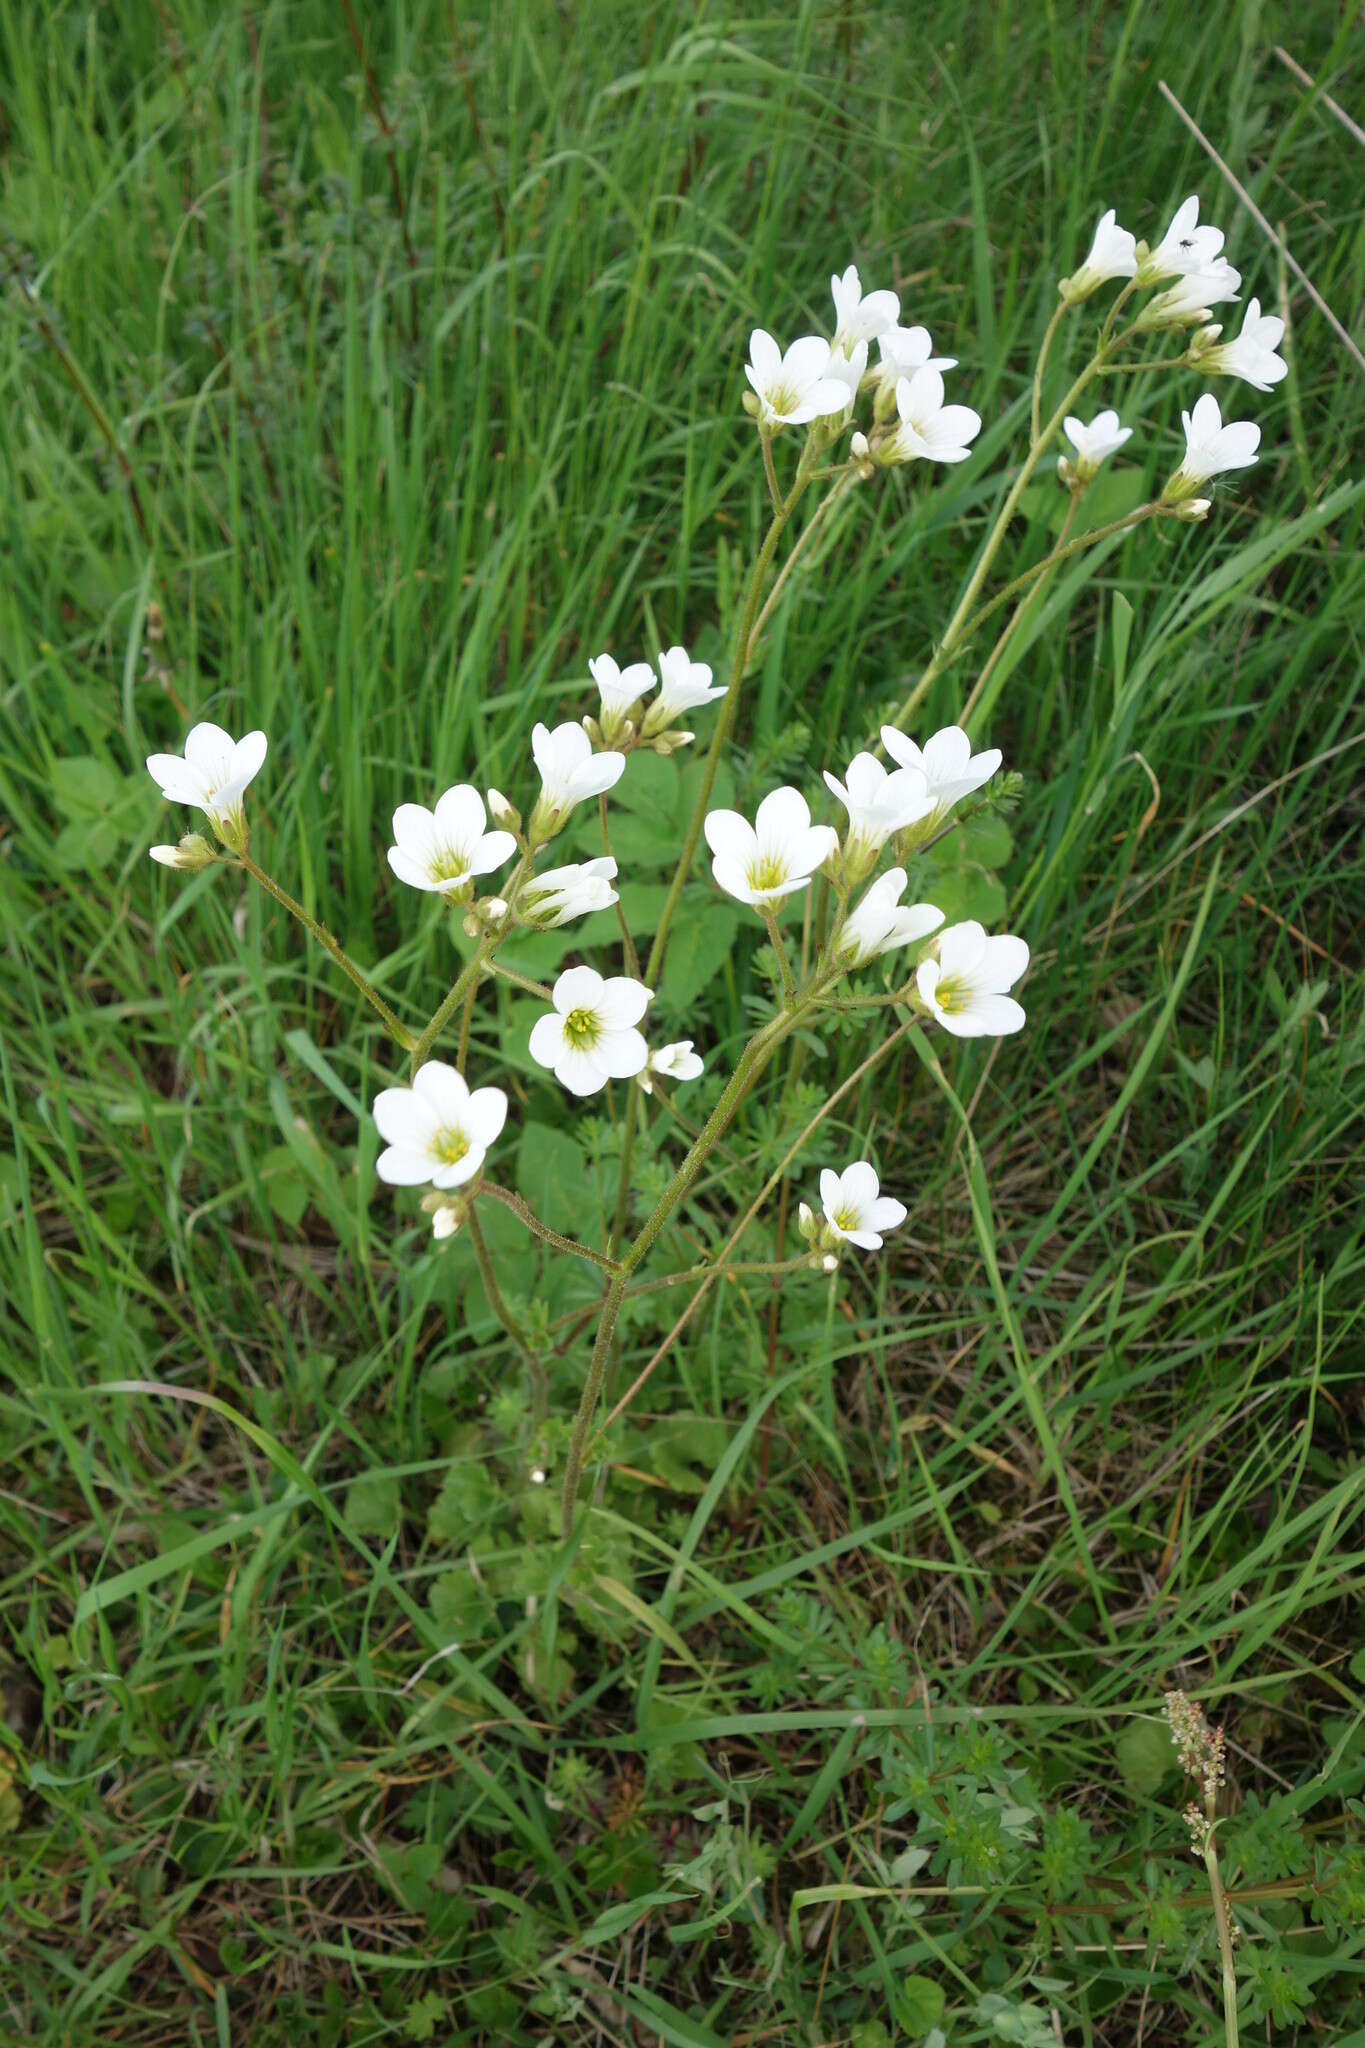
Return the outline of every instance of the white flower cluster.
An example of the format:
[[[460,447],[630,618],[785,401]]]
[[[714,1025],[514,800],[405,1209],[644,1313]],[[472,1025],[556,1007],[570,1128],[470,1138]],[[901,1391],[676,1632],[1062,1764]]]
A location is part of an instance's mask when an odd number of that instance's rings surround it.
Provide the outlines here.
[[[1137,314],[1132,331],[1135,335],[1177,327],[1195,327],[1185,358],[1205,374],[1234,376],[1265,392],[1287,375],[1287,363],[1275,352],[1285,332],[1282,319],[1262,314],[1259,299],[1249,301],[1239,336],[1224,344],[1221,325],[1208,323],[1213,306],[1238,298],[1241,276],[1222,253],[1224,236],[1220,228],[1199,224],[1199,199],[1193,194],[1181,203],[1161,240],[1151,249],[1118,223],[1113,208],[1100,217],[1086,261],[1058,287],[1066,305],[1079,304],[1106,283],[1122,282],[1121,301],[1137,290],[1164,285]],[[1205,392],[1182,418],[1186,440],[1185,456],[1167,484],[1162,501],[1190,520],[1205,517],[1210,502],[1195,495],[1213,477],[1254,464],[1262,432],[1254,422],[1223,420],[1216,398]],[[1117,413],[1107,409],[1088,424],[1068,415],[1064,429],[1078,459],[1062,473],[1082,485],[1093,477],[1101,463],[1128,439],[1132,430],[1120,427]]]

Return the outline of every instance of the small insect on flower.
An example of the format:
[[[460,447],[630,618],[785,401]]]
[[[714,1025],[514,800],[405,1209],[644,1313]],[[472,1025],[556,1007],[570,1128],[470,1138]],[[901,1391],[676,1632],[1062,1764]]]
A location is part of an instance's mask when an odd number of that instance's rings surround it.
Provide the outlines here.
[[[866,1250],[880,1250],[883,1244],[883,1233],[901,1225],[909,1212],[900,1201],[880,1194],[878,1176],[868,1161],[856,1161],[839,1174],[828,1168],[821,1172],[819,1185],[822,1205],[828,1230],[836,1240],[846,1241]]]
[[[749,362],[745,366],[745,375],[757,399],[759,427],[770,433],[785,425],[796,425],[845,410],[847,403],[847,386],[829,372],[831,345],[820,336],[808,336],[795,341],[784,354],[772,336],[760,328],[751,334]]]
[[[727,695],[727,686],[713,686],[711,666],[693,660],[682,645],[675,645],[659,654],[660,690],[647,710],[642,727],[642,737],[649,738],[664,730],[681,716]]]
[[[1011,935],[988,936],[978,922],[970,920],[942,930],[930,957],[920,962],[916,977],[919,994],[929,1014],[952,1035],[963,1037],[1004,1036],[1021,1030],[1026,1020],[1022,1005],[1005,993],[1022,977],[1029,963],[1029,949],[1024,939]]]
[[[1200,485],[1219,474],[1255,464],[1261,436],[1260,426],[1253,422],[1223,421],[1216,399],[1208,392],[1199,398],[1191,412],[1181,412],[1187,447],[1182,462],[1165,487],[1163,501],[1169,503],[1195,496]]]
[[[617,876],[617,863],[612,856],[599,856],[585,863],[567,865],[530,878],[524,883],[517,901],[518,915],[541,929],[556,929],[583,915],[609,907],[618,901],[617,892],[610,886]]]
[[[1102,216],[1096,228],[1089,253],[1081,266],[1058,286],[1062,297],[1071,305],[1083,300],[1107,281],[1133,278],[1137,270],[1136,241],[1132,233],[1117,224],[1115,209],[1109,209]]]
[[[721,809],[708,813],[703,824],[707,843],[713,855],[713,876],[721,888],[738,900],[764,910],[774,910],[787,895],[806,887],[815,871],[838,850],[838,838],[832,827],[811,825],[808,805],[798,790],[784,786],[766,796],[759,805],[754,826],[734,810]]]
[[[926,743],[923,749],[892,725],[881,727],[881,742],[890,756],[904,768],[917,770],[925,779],[931,804],[922,829],[927,833],[936,831],[956,803],[977,790],[996,773],[1002,762],[1000,749],[989,749],[974,755],[967,732],[955,725],[938,730]]]
[[[606,978],[584,965],[561,972],[552,990],[553,1010],[538,1018],[528,1041],[531,1056],[538,1064],[553,1071],[560,1083],[574,1095],[585,1096],[602,1091],[609,1079],[634,1077],[644,1069],[650,1056],[646,1042],[637,1027],[654,992],[631,977]]]
[[[861,966],[885,952],[925,939],[943,923],[943,912],[929,902],[900,907],[900,899],[907,885],[907,870],[898,867],[888,870],[872,883],[839,932],[836,948],[837,957],[848,969]]]
[[[577,803],[604,793],[614,786],[624,771],[627,756],[613,750],[594,754],[588,735],[577,725],[566,721],[552,731],[540,722],[534,727],[532,738],[533,756],[542,781],[542,790],[531,816],[527,833],[533,847],[556,835]]]
[[[388,1147],[377,1159],[376,1170],[383,1182],[399,1186],[430,1184],[439,1189],[453,1189],[471,1180],[481,1169],[488,1149],[502,1131],[509,1101],[501,1088],[486,1087],[471,1091],[457,1068],[431,1060],[420,1069],[411,1086],[396,1086],[380,1092],[373,1105],[373,1119]],[[450,1234],[453,1224],[436,1234]]]
[[[865,344],[888,333],[896,327],[900,316],[900,300],[894,291],[882,289],[864,295],[857,266],[849,265],[842,275],[832,275],[830,280],[836,324],[831,347],[849,357],[860,343]]]
[[[901,377],[896,384],[896,407],[899,421],[880,442],[877,455],[884,464],[922,460],[951,464],[965,461],[982,424],[980,416],[972,407],[944,404],[945,384],[939,370],[927,364],[909,378]]]
[[[1169,277],[1180,277],[1208,269],[1219,255],[1225,239],[1222,231],[1212,225],[1198,226],[1199,198],[1192,194],[1180,204],[1160,242],[1139,260],[1136,274],[1140,283],[1147,284]]]
[[[1111,410],[1100,411],[1088,425],[1072,415],[1064,419],[1064,432],[1076,453],[1075,475],[1081,483],[1090,482],[1104,461],[1121,447],[1132,434],[1132,429],[1120,425],[1118,412]]]
[[[394,812],[392,822],[395,844],[388,849],[388,863],[399,880],[420,890],[438,893],[454,902],[471,894],[474,880],[505,864],[516,852],[516,838],[507,830],[487,831],[487,815],[482,797],[472,785],[455,785],[440,795],[433,812],[416,803],[403,803]]]
[[[184,758],[169,754],[148,755],[145,765],[167,800],[202,809],[210,819],[220,839],[236,853],[244,849],[247,835],[243,800],[246,789],[264,762],[268,744],[264,731],[254,729],[237,742],[217,724],[200,721],[186,735]]]
[[[1288,364],[1275,352],[1285,332],[1285,321],[1275,316],[1261,314],[1259,299],[1253,298],[1247,305],[1240,334],[1230,342],[1219,344],[1222,327],[1216,325],[1202,330],[1191,341],[1190,354],[1200,370],[1206,373],[1236,376],[1262,391],[1268,391],[1288,374]]]

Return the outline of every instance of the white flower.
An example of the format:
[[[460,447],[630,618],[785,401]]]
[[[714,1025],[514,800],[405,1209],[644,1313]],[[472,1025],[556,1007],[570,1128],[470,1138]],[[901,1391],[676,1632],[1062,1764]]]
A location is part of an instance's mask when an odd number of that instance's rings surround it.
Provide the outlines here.
[[[894,328],[878,337],[880,360],[877,372],[876,408],[878,417],[888,417],[895,404],[895,389],[901,378],[912,378],[916,371],[926,367],[942,371],[956,366],[956,359],[933,356],[931,338],[928,329],[918,325],[908,328]]]
[[[785,896],[808,885],[811,876],[838,848],[837,834],[828,826],[811,826],[809,809],[803,796],[796,789],[784,786],[766,796],[759,805],[753,827],[736,811],[722,809],[708,813],[703,824],[707,843],[713,855],[713,875],[719,886],[731,895],[762,910],[774,910]]]
[[[1178,208],[1163,238],[1139,263],[1137,274],[1142,283],[1151,283],[1167,277],[1178,277],[1210,268],[1225,243],[1223,232],[1212,226],[1198,227],[1199,201],[1197,195],[1190,195]]]
[[[857,267],[851,264],[841,276],[831,275],[831,284],[836,320],[833,348],[851,354],[859,342],[865,343],[895,328],[899,319],[900,305],[898,295],[890,290],[878,290],[864,296]]]
[[[373,1118],[388,1148],[379,1155],[376,1169],[381,1179],[393,1185],[412,1186],[430,1182],[441,1190],[465,1184],[481,1170],[487,1150],[503,1130],[508,1106],[507,1095],[496,1086],[470,1091],[464,1077],[453,1067],[438,1061],[429,1061],[419,1070],[411,1087],[399,1086],[383,1090],[374,1101]]]
[[[919,994],[930,1014],[951,1034],[964,1037],[1003,1036],[1020,1030],[1026,1021],[1022,1006],[1005,993],[1024,973],[1030,960],[1027,942],[1013,935],[988,936],[977,921],[966,921],[941,932],[934,949],[936,956],[920,961],[916,977]]]
[[[727,693],[728,686],[712,687],[712,670],[708,664],[694,661],[681,645],[675,645],[659,654],[660,691],[645,716],[641,736],[650,736],[662,730],[679,716],[718,699]]]
[[[1100,412],[1088,425],[1072,415],[1064,419],[1064,431],[1078,458],[1076,472],[1082,483],[1091,479],[1103,462],[1131,437],[1132,429],[1120,426],[1118,413],[1112,409]]]
[[[632,705],[654,686],[655,676],[650,664],[643,662],[631,664],[623,672],[610,654],[604,653],[588,660],[588,668],[599,691],[601,703],[601,727],[604,737],[611,740],[618,734]]]
[[[693,1050],[694,1041],[687,1040],[669,1044],[650,1052],[646,1072],[677,1081],[689,1081],[700,1077],[704,1070],[704,1061]]]
[[[877,878],[847,919],[839,935],[836,948],[839,959],[849,968],[859,967],[883,953],[925,938],[943,923],[943,913],[930,903],[898,907],[908,881],[905,868],[892,868]]]
[[[1242,276],[1227,260],[1219,257],[1209,267],[1183,275],[1165,291],[1153,298],[1139,315],[1135,323],[1135,331],[1148,331],[1171,325],[1186,325],[1204,318],[1213,306],[1223,301],[1237,298]]]
[[[907,1209],[900,1201],[880,1194],[878,1176],[868,1161],[855,1161],[839,1175],[827,1167],[820,1174],[820,1195],[827,1225],[834,1237],[868,1250],[880,1250],[883,1244],[883,1232],[898,1227],[906,1219]]]
[[[946,463],[964,462],[970,453],[969,444],[981,430],[981,416],[971,407],[944,404],[944,382],[939,370],[927,364],[909,378],[901,377],[896,384],[896,408],[900,419],[881,449],[881,460],[899,462],[921,459]]]
[[[1069,304],[1079,302],[1108,280],[1133,278],[1137,272],[1136,242],[1132,233],[1117,225],[1115,209],[1110,209],[1101,218],[1096,228],[1089,253],[1079,269],[1061,283],[1060,292]]]
[[[1256,461],[1262,429],[1253,422],[1223,422],[1216,399],[1208,392],[1199,398],[1191,413],[1182,412],[1187,450],[1180,466],[1169,481],[1164,495],[1168,501],[1193,496],[1200,484],[1222,472],[1248,467]]]
[[[265,760],[268,742],[264,731],[254,729],[238,742],[216,724],[201,721],[186,736],[184,758],[169,754],[148,755],[145,765],[167,800],[200,808],[208,815],[219,835],[234,850],[240,851],[246,839],[243,794]]]
[[[916,768],[900,768],[890,773],[871,753],[859,752],[849,764],[846,782],[840,782],[830,771],[823,772],[826,785],[848,811],[849,832],[844,851],[846,864],[855,876],[869,870],[885,841],[893,834],[927,816],[934,809],[925,775]]]
[[[767,432],[786,424],[802,424],[820,416],[843,412],[847,404],[846,384],[829,374],[830,346],[822,337],[808,336],[795,341],[783,355],[772,335],[758,328],[751,335],[749,362],[744,373],[757,397],[760,424]]]
[[[581,801],[607,792],[624,772],[626,755],[611,751],[594,754],[587,734],[577,725],[566,721],[551,731],[542,723],[535,724],[532,737],[533,756],[542,781],[542,790],[530,820],[529,837],[537,844],[556,834],[573,808]]]
[[[485,805],[477,790],[468,784],[448,788],[437,801],[434,812],[412,802],[398,806],[392,821],[395,844],[388,849],[388,861],[397,878],[418,889],[437,892],[451,899],[468,893],[474,879],[504,864],[516,852],[516,840],[509,831],[487,831]]]
[[[1261,315],[1259,299],[1253,298],[1246,307],[1241,331],[1234,341],[1215,346],[1223,329],[1219,326],[1209,327],[1194,338],[1190,351],[1201,371],[1236,376],[1263,391],[1268,391],[1288,374],[1288,364],[1275,352],[1284,334],[1284,321],[1276,316]]]
[[[611,1078],[629,1078],[641,1072],[649,1059],[648,1046],[636,1027],[654,993],[638,981],[625,977],[604,978],[592,968],[577,966],[561,972],[552,990],[553,1010],[538,1019],[530,1034],[529,1051],[538,1064],[553,1070],[557,1079],[571,1092],[582,1097],[600,1091]]]
[[[617,863],[612,856],[599,856],[585,863],[566,865],[529,878],[523,885],[517,901],[518,913],[542,929],[556,929],[583,915],[609,907],[618,901],[617,893],[610,885],[617,877]]]
[[[954,725],[937,731],[922,748],[891,725],[881,727],[881,740],[888,754],[903,767],[919,770],[927,784],[931,807],[928,815],[935,828],[958,801],[976,791],[998,770],[1003,756],[999,749],[990,749],[973,756],[970,740],[964,730]]]
[[[841,383],[846,390],[846,407],[851,409],[856,401],[861,383],[867,367],[868,343],[863,339],[849,352],[837,347],[832,351],[827,370],[828,377]]]

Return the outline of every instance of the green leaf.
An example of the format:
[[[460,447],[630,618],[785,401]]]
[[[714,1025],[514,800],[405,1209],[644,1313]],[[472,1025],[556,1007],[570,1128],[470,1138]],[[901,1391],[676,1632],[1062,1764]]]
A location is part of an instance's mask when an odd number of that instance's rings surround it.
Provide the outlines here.
[[[583,1229],[589,1171],[580,1143],[567,1131],[529,1122],[523,1129],[517,1155],[517,1187],[533,1211],[549,1227],[569,1234]]]
[[[913,2038],[925,2035],[941,2018],[946,2002],[945,1992],[935,1980],[921,1975],[912,1975],[902,1982],[897,2000],[897,2016],[902,2026]]]
[[[345,1522],[353,1529],[387,1538],[395,1530],[401,1515],[400,1483],[388,1473],[372,1472],[356,1476],[347,1489],[344,1511]]]
[[[260,1175],[272,1213],[292,1228],[297,1227],[308,1205],[310,1191],[308,1183],[298,1171],[293,1154],[287,1145],[277,1145],[268,1150],[259,1163]]]
[[[690,1008],[694,999],[721,970],[733,948],[741,922],[737,911],[709,895],[683,900],[671,933],[660,993],[664,1004],[678,1011]]]
[[[1151,1796],[1175,1767],[1176,1760],[1169,1734],[1164,1725],[1156,1721],[1136,1720],[1125,1729],[1115,1743],[1115,1755],[1121,1777],[1131,1793]]]

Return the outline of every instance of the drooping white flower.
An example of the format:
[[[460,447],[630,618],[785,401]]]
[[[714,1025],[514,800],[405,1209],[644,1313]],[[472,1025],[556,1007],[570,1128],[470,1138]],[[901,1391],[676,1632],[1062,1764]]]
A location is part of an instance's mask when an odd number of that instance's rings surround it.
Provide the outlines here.
[[[618,735],[632,706],[654,686],[656,675],[648,662],[633,663],[622,671],[611,654],[604,653],[588,660],[589,670],[599,690],[601,706],[600,726],[604,738],[610,741]]]
[[[690,1039],[669,1044],[650,1052],[646,1072],[650,1074],[681,1082],[699,1078],[704,1070],[704,1061],[693,1050],[694,1042]]]
[[[1233,341],[1219,344],[1222,327],[1213,326],[1201,331],[1191,342],[1190,352],[1201,372],[1237,376],[1261,391],[1268,391],[1288,374],[1288,364],[1275,352],[1285,332],[1283,319],[1261,313],[1259,299],[1253,298],[1246,307],[1241,332]]]
[[[1206,393],[1199,398],[1191,412],[1181,412],[1186,439],[1186,454],[1163,494],[1168,502],[1194,496],[1201,484],[1217,474],[1250,466],[1256,461],[1262,431],[1257,423],[1240,421],[1223,422],[1218,404],[1212,394]]]
[[[1118,413],[1112,409],[1100,412],[1088,425],[1075,416],[1067,416],[1064,421],[1064,432],[1077,454],[1076,473],[1081,482],[1087,482],[1097,473],[1099,466],[1131,437],[1132,429],[1120,426]]]
[[[873,866],[877,854],[891,835],[929,815],[934,805],[924,773],[913,767],[889,771],[872,755],[862,751],[851,760],[844,783],[828,771],[823,772],[826,785],[848,812],[849,829],[844,848],[845,864],[853,879],[858,879]]]
[[[505,1092],[494,1086],[471,1091],[459,1070],[440,1061],[427,1061],[410,1085],[386,1089],[376,1097],[372,1116],[388,1148],[378,1158],[376,1169],[380,1178],[391,1185],[412,1186],[431,1182],[438,1190],[463,1186],[481,1170],[487,1151],[503,1129],[509,1104]]]
[[[664,729],[677,718],[725,695],[729,686],[712,687],[712,670],[709,665],[692,660],[682,645],[675,645],[659,654],[660,689],[643,720],[642,737],[648,737]]]
[[[998,769],[1003,758],[999,749],[989,749],[974,755],[967,733],[957,725],[938,730],[922,748],[890,724],[881,727],[881,742],[890,756],[903,767],[918,770],[926,782],[931,805],[927,816],[931,829],[936,829],[955,804],[981,787]]]
[[[1226,259],[1218,257],[1206,268],[1183,275],[1163,292],[1156,295],[1141,312],[1134,324],[1137,331],[1149,331],[1176,325],[1187,325],[1206,318],[1213,305],[1238,298],[1241,275]]]
[[[1132,233],[1117,224],[1115,210],[1111,209],[1103,214],[1096,228],[1089,253],[1080,268],[1060,284],[1061,294],[1069,304],[1078,303],[1108,281],[1135,277],[1137,270],[1136,241]]]
[[[838,849],[838,837],[831,827],[811,825],[808,805],[798,790],[784,786],[768,794],[759,805],[754,826],[734,810],[720,809],[708,813],[703,824],[707,843],[713,855],[713,876],[721,888],[737,899],[763,910],[775,910],[785,896],[806,886],[815,870]]]
[[[1199,200],[1197,195],[1191,195],[1180,204],[1160,242],[1140,261],[1136,274],[1142,283],[1151,283],[1167,277],[1179,277],[1208,269],[1218,257],[1225,240],[1223,232],[1212,225],[1198,226]]]
[[[846,967],[855,968],[892,949],[918,942],[936,930],[943,922],[943,912],[929,902],[900,907],[900,901],[908,882],[905,868],[890,868],[873,882],[844,924],[837,941],[836,954]]]
[[[972,407],[944,404],[944,381],[938,369],[926,364],[909,378],[901,377],[896,384],[896,407],[899,421],[879,448],[880,459],[887,462],[902,462],[919,459],[952,464],[968,459],[971,442],[981,430],[981,417]]]
[[[446,790],[437,801],[434,812],[414,803],[399,805],[392,817],[395,844],[388,849],[388,861],[397,878],[413,887],[455,899],[470,892],[474,879],[502,866],[516,852],[516,840],[509,831],[488,831],[485,805],[477,789],[470,785],[456,785]]]
[[[839,348],[832,349],[826,376],[841,383],[846,390],[846,408],[853,408],[867,367],[868,343],[862,339],[849,352]]]
[[[579,966],[561,972],[552,990],[553,1010],[539,1017],[530,1035],[529,1051],[538,1064],[552,1070],[561,1084],[579,1097],[599,1092],[611,1078],[629,1078],[641,1072],[649,1058],[648,1046],[637,1026],[654,992],[628,976],[605,979],[591,967]]]
[[[880,1194],[878,1176],[868,1161],[854,1161],[841,1175],[826,1167],[820,1174],[820,1195],[827,1226],[833,1236],[867,1250],[880,1250],[883,1244],[883,1233],[901,1225],[909,1212],[900,1201]]]
[[[900,312],[899,297],[894,291],[883,289],[864,295],[857,266],[849,265],[841,276],[833,274],[830,279],[836,322],[832,348],[851,354],[859,343],[866,343],[885,334],[897,325]]]
[[[186,735],[184,758],[170,754],[148,755],[145,765],[167,800],[200,808],[207,814],[223,842],[239,852],[246,838],[243,794],[265,760],[268,742],[264,731],[254,729],[237,742],[218,725],[200,721]]]
[[[176,845],[161,844],[152,846],[149,850],[150,857],[161,865],[189,872],[197,872],[218,860],[208,842],[199,833],[186,833]]]
[[[617,863],[612,856],[599,856],[584,863],[566,865],[529,878],[523,885],[517,900],[518,914],[542,929],[558,928],[583,915],[609,907],[618,901],[617,893],[611,886],[617,875]]]
[[[930,1014],[951,1034],[962,1037],[1003,1036],[1020,1030],[1026,1021],[1023,1006],[1005,993],[1021,978],[1029,963],[1029,949],[1025,941],[1013,935],[988,936],[978,922],[970,920],[945,929],[935,943],[934,956],[921,961],[916,972],[918,992]]]
[[[773,336],[758,328],[751,335],[749,362],[745,366],[745,375],[757,398],[760,426],[767,431],[844,411],[847,403],[847,385],[829,373],[830,345],[820,336],[798,338],[783,354]]]
[[[607,792],[624,772],[626,757],[621,752],[608,751],[594,754],[588,735],[577,725],[566,721],[552,731],[538,722],[532,734],[532,753],[543,784],[530,821],[529,837],[536,845],[555,835],[578,802]]]

